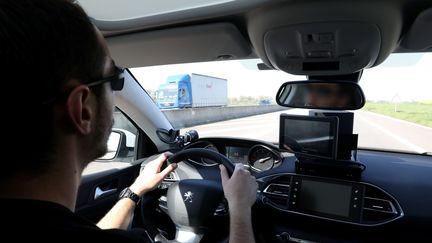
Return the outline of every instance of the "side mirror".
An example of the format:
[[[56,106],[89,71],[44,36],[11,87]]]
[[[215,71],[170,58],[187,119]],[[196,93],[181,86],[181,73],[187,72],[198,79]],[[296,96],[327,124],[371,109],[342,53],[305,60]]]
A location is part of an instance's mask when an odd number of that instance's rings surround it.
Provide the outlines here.
[[[280,87],[276,97],[276,101],[280,106],[296,108],[317,109],[340,110],[356,110],[362,108],[365,104],[365,97],[361,88],[357,83],[348,81],[295,81],[285,83]]]
[[[120,150],[121,141],[126,139],[122,138],[122,134],[123,136],[125,135],[118,131],[112,131],[108,139],[107,146],[107,153],[102,157],[97,160],[111,160],[115,158],[119,152]]]
[[[134,156],[134,151],[136,139],[136,135],[129,131],[125,129],[113,128],[108,140],[107,145],[107,153],[102,157],[97,160],[111,160],[115,159],[123,162],[132,161]]]

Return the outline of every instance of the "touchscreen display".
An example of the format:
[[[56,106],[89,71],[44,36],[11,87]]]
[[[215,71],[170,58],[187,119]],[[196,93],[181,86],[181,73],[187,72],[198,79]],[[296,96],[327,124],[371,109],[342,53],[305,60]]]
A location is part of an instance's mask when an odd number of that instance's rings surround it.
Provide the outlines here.
[[[351,195],[352,191],[352,187],[348,185],[329,183],[311,180],[307,180],[303,179],[301,183],[301,188],[299,196],[298,207],[299,209],[321,213],[345,217],[349,217]]]
[[[281,116],[281,126],[280,143],[281,149],[285,149],[293,153],[297,153],[328,158],[333,158],[336,156],[337,136],[337,118],[322,118],[291,116]]]

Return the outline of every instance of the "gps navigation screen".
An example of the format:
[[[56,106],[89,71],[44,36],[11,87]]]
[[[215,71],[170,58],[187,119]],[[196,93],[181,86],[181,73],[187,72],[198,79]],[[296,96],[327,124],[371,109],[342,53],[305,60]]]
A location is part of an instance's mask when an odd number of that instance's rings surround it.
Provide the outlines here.
[[[349,217],[351,194],[352,186],[345,185],[321,182],[310,180],[302,180],[301,188],[299,198],[299,203],[298,207],[303,210],[316,212],[340,216],[345,217]]]
[[[280,148],[295,153],[328,158],[334,158],[336,154],[337,136],[337,117],[315,117],[303,116],[281,115],[280,134]]]

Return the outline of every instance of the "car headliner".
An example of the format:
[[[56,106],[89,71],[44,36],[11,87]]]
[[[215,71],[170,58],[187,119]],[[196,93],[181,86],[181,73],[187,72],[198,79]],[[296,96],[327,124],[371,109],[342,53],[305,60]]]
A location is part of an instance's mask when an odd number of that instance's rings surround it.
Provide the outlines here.
[[[160,4],[130,0],[119,3],[115,1],[96,1],[80,0],[79,3],[83,6],[106,37],[113,56],[120,64],[129,67],[136,67],[153,65],[233,59],[261,58],[264,62],[268,63],[262,41],[265,32],[278,27],[296,24],[313,23],[317,24],[332,21],[348,22],[353,21],[369,23],[378,27],[381,37],[379,56],[371,67],[380,64],[393,52],[427,52],[432,51],[432,34],[428,34],[432,25],[429,18],[422,18],[422,25],[414,26],[415,20],[422,11],[432,8],[432,1],[418,0],[390,0],[368,1],[346,0],[315,1],[309,0],[295,1],[254,0],[220,1],[207,1],[198,6],[196,1],[183,1],[186,6],[182,8],[180,4],[167,7]],[[420,42],[426,43],[419,47],[411,44]],[[229,24],[222,28],[214,28],[219,24]],[[224,41],[223,46],[220,41]],[[215,39],[219,41],[210,41]],[[214,50],[209,52],[205,50]]]

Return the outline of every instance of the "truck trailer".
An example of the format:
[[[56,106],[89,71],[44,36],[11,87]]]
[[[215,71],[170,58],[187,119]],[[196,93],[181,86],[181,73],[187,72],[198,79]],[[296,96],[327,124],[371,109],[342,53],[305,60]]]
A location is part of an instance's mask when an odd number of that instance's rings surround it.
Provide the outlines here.
[[[227,85],[227,80],[222,78],[213,77],[199,74],[191,73],[193,74],[185,74],[170,76],[167,79],[165,83],[161,84],[156,92],[156,103],[160,109],[185,108],[226,106],[228,102]]]

